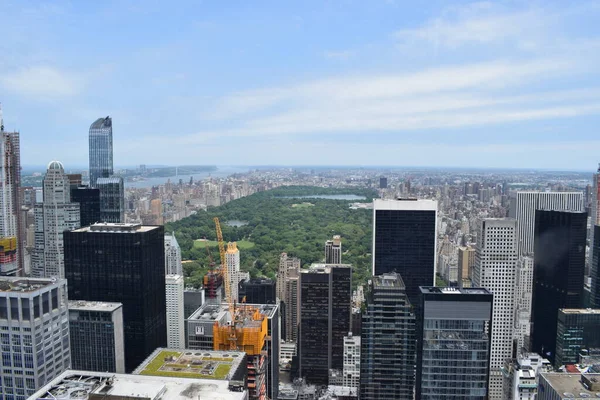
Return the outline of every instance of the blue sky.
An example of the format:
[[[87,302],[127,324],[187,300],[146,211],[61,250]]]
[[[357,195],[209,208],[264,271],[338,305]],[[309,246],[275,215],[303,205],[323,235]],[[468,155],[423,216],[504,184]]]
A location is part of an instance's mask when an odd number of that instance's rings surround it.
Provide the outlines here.
[[[384,0],[358,1],[111,1],[32,2],[0,0],[2,35],[0,42],[0,95],[6,128],[22,132],[22,163],[40,165],[57,158],[69,166],[87,165],[87,137],[89,125],[100,116],[113,116],[115,164],[322,165],[385,165],[543,168],[595,170],[600,158],[600,1],[592,1],[418,2]]]

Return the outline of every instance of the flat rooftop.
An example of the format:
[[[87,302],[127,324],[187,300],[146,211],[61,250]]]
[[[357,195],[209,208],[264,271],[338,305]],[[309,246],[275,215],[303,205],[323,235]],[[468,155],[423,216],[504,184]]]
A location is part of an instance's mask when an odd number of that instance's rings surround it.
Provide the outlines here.
[[[238,351],[213,351],[181,349],[172,349],[158,348],[132,373],[136,375],[164,376],[171,377],[219,380],[230,380],[239,367],[244,357],[245,353]]]
[[[73,230],[72,232],[83,232],[126,233],[134,233],[151,231],[151,230],[160,228],[158,226],[144,225],[137,223],[97,223],[92,225]]]
[[[393,287],[406,288],[402,278],[400,274],[396,273],[388,273],[373,277],[373,283],[375,287]]]
[[[308,269],[304,269],[300,270],[300,273],[330,273],[332,268],[348,268],[352,269],[352,264],[336,264],[316,263],[312,263]]]
[[[446,287],[432,287],[426,286],[428,287],[421,286],[420,289],[422,294],[447,294],[452,295],[450,294],[473,295],[480,295],[484,294],[491,295],[491,292],[484,288],[468,288]]]
[[[596,315],[600,315],[600,309],[594,309],[589,308],[585,309],[561,309],[559,310],[565,314],[579,314]]]
[[[593,380],[600,381],[600,374],[563,373],[542,373],[541,375],[557,393],[565,398],[581,399],[582,398],[598,398],[597,394],[600,393],[600,390],[588,390],[582,383],[582,377]]]
[[[68,310],[92,311],[96,311],[111,312],[121,307],[122,307],[122,303],[116,302],[97,302],[93,301],[73,300],[68,301]]]
[[[227,320],[225,321],[231,321],[231,315],[229,312],[229,305],[224,303],[220,304],[209,304],[205,303],[192,314],[187,320],[192,320],[212,322]],[[274,317],[279,306],[272,304],[245,304],[237,304],[236,307],[240,308],[249,308],[251,307],[258,308],[260,313],[264,315],[268,318]]]
[[[437,211],[438,204],[436,200],[426,199],[418,199],[408,198],[406,199],[374,199],[373,204],[375,211],[382,210],[414,211]]]
[[[150,376],[67,370],[42,388],[29,398],[29,400],[39,399],[48,400],[76,400],[99,399],[110,400],[121,396],[131,398],[137,397],[141,400],[181,400],[204,399],[227,400],[247,400],[247,391],[233,391],[229,389],[229,382],[222,380],[207,380],[185,379],[173,377],[163,377],[159,378]]]
[[[0,280],[0,292],[29,292],[34,291],[39,289],[56,283],[62,280],[61,279],[47,278],[36,278],[8,277],[2,277]]]

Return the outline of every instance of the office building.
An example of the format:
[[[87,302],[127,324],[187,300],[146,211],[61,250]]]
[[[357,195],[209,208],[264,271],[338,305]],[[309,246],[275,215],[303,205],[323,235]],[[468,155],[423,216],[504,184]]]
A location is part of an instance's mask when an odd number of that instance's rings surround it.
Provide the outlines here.
[[[459,285],[463,283],[463,281],[472,279],[472,273],[475,263],[475,249],[470,246],[460,246],[458,249],[458,279]]]
[[[75,186],[71,185],[70,191],[71,197],[71,202],[79,204],[80,216],[80,226],[88,226],[101,221],[100,210],[100,193],[99,189],[92,188],[83,185]]]
[[[530,336],[531,332],[531,315],[532,297],[533,275],[534,261],[532,257],[526,256],[521,256],[517,261],[515,295],[515,324],[514,328],[515,350],[518,352],[529,349]]]
[[[167,346],[170,348],[185,348],[185,340],[184,325],[185,321],[184,312],[184,277],[180,275],[166,275],[166,311],[167,333]]]
[[[116,223],[124,223],[125,204],[124,201],[124,187],[123,178],[119,177],[108,177],[106,178],[98,178],[96,181],[96,186],[99,190],[100,196],[100,218],[101,222]]]
[[[123,304],[123,315],[125,330],[125,357],[126,371],[131,371],[138,365],[156,348],[166,346],[166,298],[164,264],[164,231],[162,226],[143,226],[139,224],[119,224],[101,223],[64,233],[65,251],[65,271],[69,286],[69,299],[74,300],[81,300],[105,302],[119,302]]]
[[[388,185],[387,178],[385,177],[380,177],[379,182],[379,188],[382,189],[387,189]]]
[[[204,288],[200,288],[186,287],[184,290],[184,315],[186,319],[195,311],[204,304],[205,300],[205,292]]]
[[[406,294],[405,286],[400,275],[395,273],[376,276],[370,282],[365,312],[363,314],[361,340],[360,389],[359,396],[360,400],[393,399],[412,399],[414,395],[416,338],[415,333],[415,316],[411,305]]]
[[[64,267],[63,232],[80,227],[80,213],[79,204],[70,202],[70,185],[62,164],[57,161],[51,161],[48,166],[46,174],[43,180],[43,202],[35,206],[35,246],[32,256],[32,277],[65,277]]]
[[[544,372],[552,372],[553,370],[551,363],[536,353],[520,353],[516,359],[506,359],[503,371],[503,400],[534,400],[537,393],[539,375]]]
[[[239,282],[244,279],[249,279],[249,273],[245,272],[241,272],[240,267],[240,253],[236,242],[228,242],[227,245],[226,254],[225,254],[229,280],[231,289],[231,293],[232,299],[238,299],[238,292]]]
[[[242,302],[254,304],[276,304],[276,284],[274,280],[263,278],[252,278],[239,281],[238,294],[238,302],[242,303]]]
[[[344,337],[344,354],[342,382],[342,386],[352,388],[358,390],[360,383],[360,367],[361,345],[361,340],[360,336],[353,336],[352,332],[349,332],[347,336]]]
[[[491,343],[489,393],[490,400],[500,400],[502,393],[502,369],[505,360],[512,357],[514,328],[514,306],[517,260],[516,223],[515,219],[483,219],[479,224],[477,235],[476,260],[473,275],[473,287],[485,288],[493,294],[492,338]]]
[[[583,212],[540,211],[536,211],[535,234],[534,268],[532,301],[532,351],[542,355],[554,363],[557,332],[557,321],[559,308],[581,308],[583,304],[583,296],[587,223],[587,214]]]
[[[172,234],[165,234],[164,240],[165,252],[165,275],[183,275],[181,251],[180,247],[173,232]]]
[[[20,147],[19,132],[5,132],[2,116],[2,111],[0,106],[0,190],[0,198],[0,275],[18,275],[23,266],[22,247],[24,250],[25,232],[26,226],[21,223],[19,195],[20,187]]]
[[[556,400],[573,399],[598,398],[597,393],[600,393],[600,373],[541,373],[539,381],[539,387],[536,400]]]
[[[589,235],[590,251],[589,256],[590,270],[594,267],[591,264],[594,259],[596,253],[597,247],[595,249],[594,245],[598,230],[594,227],[600,225],[600,163],[597,172],[597,173],[593,175],[593,182],[591,196],[590,213],[591,219],[591,223]],[[593,278],[592,284],[594,284],[594,279],[597,280],[598,278]],[[596,277],[598,276],[598,272],[596,270]],[[600,303],[596,306],[600,308]],[[590,271],[593,275],[594,271]]]
[[[583,192],[544,192],[521,191],[511,193],[509,213],[509,217],[517,219],[519,255],[531,255],[534,251],[534,233],[536,210],[561,211],[571,211],[580,212],[584,210],[583,197]]]
[[[340,235],[334,235],[332,239],[326,241],[325,246],[325,264],[342,264],[342,246],[341,239]]]
[[[297,342],[297,337],[299,306],[298,300],[299,286],[299,276],[301,265],[300,259],[294,257],[290,257],[285,253],[281,253],[280,260],[277,276],[277,297],[280,302],[280,306],[282,322],[282,332],[281,339],[287,342]]]
[[[105,118],[99,118],[90,126],[89,133],[89,165],[90,187],[96,188],[98,178],[107,178],[113,175],[113,148],[112,125],[112,119],[108,116]]]
[[[326,385],[328,381],[328,374],[330,369],[343,370],[343,360],[344,338],[350,330],[351,324],[351,285],[352,269],[350,265],[338,264],[314,264],[307,270],[302,270],[300,274],[300,314],[298,338],[299,370],[299,375],[310,383]]]
[[[558,312],[558,317],[556,343],[556,356],[554,366],[557,369],[567,364],[575,364],[579,362],[579,355],[582,349],[591,349],[600,348],[600,309],[560,309]]]
[[[437,202],[433,200],[418,200],[414,199],[396,200],[383,200],[375,199],[373,204],[374,208],[373,221],[373,275],[380,275],[391,272],[396,272],[401,274],[410,303],[418,307],[419,301],[419,286],[430,286],[435,284],[435,267],[437,263]]]
[[[161,199],[152,199],[150,202],[150,214],[152,217],[153,221],[153,225],[162,225],[163,223],[163,218],[162,203]]]
[[[488,383],[490,362],[492,315],[492,295],[487,289],[469,288],[451,288],[421,287],[422,301],[417,334],[417,367],[415,391],[417,400],[434,400],[451,398],[469,400],[488,400]]]
[[[125,360],[123,311],[121,303],[108,303],[71,300],[68,305],[69,313],[69,323],[71,358],[71,368],[89,371],[125,373]]]
[[[590,301],[591,308],[600,308],[600,225],[593,225],[592,230],[594,233],[593,240],[590,244],[590,265],[591,280]]]
[[[121,374],[71,370],[67,370],[36,392],[30,399],[35,400],[87,400],[122,400],[126,399],[149,400],[175,400],[208,399],[248,400],[248,392],[238,380],[229,379],[198,379],[186,377],[183,373],[176,376],[156,376]]]
[[[3,367],[1,377],[2,397],[7,399],[22,400],[28,399],[34,392],[67,369],[70,365],[69,330],[67,299],[67,283],[65,279],[34,279],[7,277],[0,279],[0,334],[3,351]]]

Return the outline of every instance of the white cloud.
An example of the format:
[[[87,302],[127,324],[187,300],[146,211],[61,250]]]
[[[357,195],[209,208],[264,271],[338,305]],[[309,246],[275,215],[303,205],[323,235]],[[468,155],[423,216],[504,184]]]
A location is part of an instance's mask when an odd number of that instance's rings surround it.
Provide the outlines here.
[[[84,79],[78,75],[65,72],[49,66],[33,66],[2,74],[0,77],[0,86],[18,95],[40,99],[49,99],[61,97],[69,97],[74,96],[81,92],[84,86]]]

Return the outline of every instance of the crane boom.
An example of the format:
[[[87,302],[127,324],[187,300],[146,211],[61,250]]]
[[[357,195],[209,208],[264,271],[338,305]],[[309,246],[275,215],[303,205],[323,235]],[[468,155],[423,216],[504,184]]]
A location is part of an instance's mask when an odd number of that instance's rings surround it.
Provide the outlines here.
[[[232,299],[231,290],[231,283],[226,258],[224,241],[218,217],[214,217],[218,244],[221,262],[221,269],[225,287],[225,298],[228,305],[232,320],[232,324],[229,337],[230,341],[230,350],[237,350],[237,336],[235,323],[236,321],[236,312],[234,303],[234,299]]]

